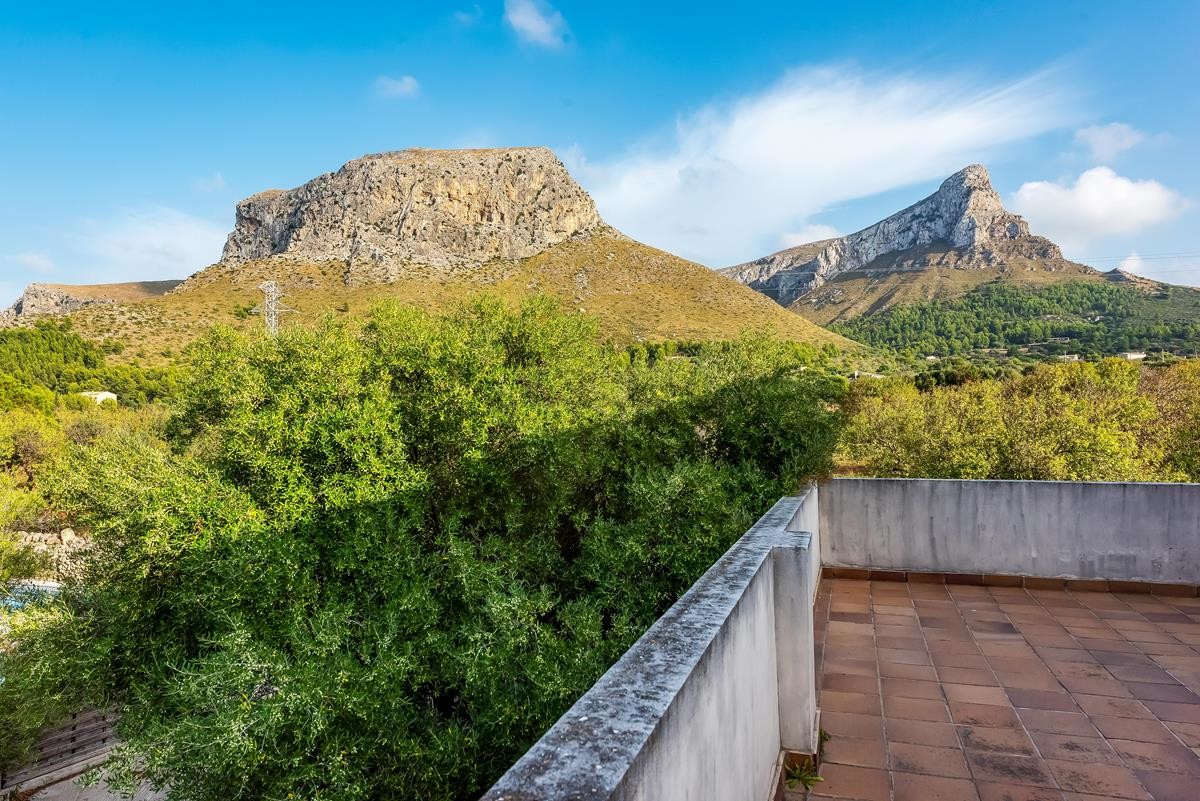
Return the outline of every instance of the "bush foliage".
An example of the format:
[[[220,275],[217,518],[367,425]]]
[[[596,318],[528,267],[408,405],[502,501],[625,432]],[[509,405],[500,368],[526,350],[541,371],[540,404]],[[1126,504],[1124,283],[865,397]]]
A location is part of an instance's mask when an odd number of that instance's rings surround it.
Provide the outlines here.
[[[179,799],[463,799],[477,797],[778,496],[831,469],[845,382],[820,370],[815,351],[763,338],[689,347],[690,356],[602,346],[591,321],[535,299],[515,311],[480,299],[443,318],[396,306],[379,307],[367,325],[334,322],[267,341],[217,329],[194,348],[189,377],[163,439],[146,427],[101,431],[95,440],[75,443],[45,481],[56,505],[92,533],[92,552],[59,601],[22,614],[13,622],[16,646],[0,658],[0,716],[12,758],[39,727],[82,705],[118,705],[124,744],[112,764],[117,784],[150,779]]]

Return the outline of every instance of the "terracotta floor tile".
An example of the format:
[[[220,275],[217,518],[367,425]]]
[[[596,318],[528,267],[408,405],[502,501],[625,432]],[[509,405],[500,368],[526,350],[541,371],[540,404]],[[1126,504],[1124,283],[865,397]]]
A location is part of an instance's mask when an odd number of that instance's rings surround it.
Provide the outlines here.
[[[1105,667],[1095,663],[1052,661],[1046,661],[1047,668],[1056,676],[1072,676],[1086,678],[1113,678],[1113,674]]]
[[[1168,726],[1158,720],[1150,719],[1136,719],[1101,716],[1093,716],[1090,721],[1103,736],[1112,739],[1122,739],[1153,743],[1170,743],[1175,742],[1176,738]]]
[[[1111,745],[1123,759],[1126,765],[1135,770],[1159,771],[1186,774],[1192,776],[1197,788],[1197,795],[1200,795],[1200,758],[1185,745],[1137,742],[1118,740],[1110,740]]]
[[[949,722],[950,718],[947,712],[945,703],[938,700],[895,697],[884,696],[884,711],[887,717],[939,722]]]
[[[820,726],[832,735],[840,735],[850,737],[873,738],[883,738],[883,718],[876,716],[821,711]]]
[[[841,692],[829,690],[822,690],[819,695],[818,703],[821,710],[879,716],[881,712],[880,699],[878,695],[849,692]]]
[[[1018,711],[1018,715],[1022,723],[1030,731],[1081,736],[1097,736],[1097,730],[1083,713],[1071,713],[1043,710],[1023,709]]]
[[[994,753],[1003,753],[1027,756],[1039,755],[1029,735],[1023,729],[973,726],[958,726],[958,733],[964,749],[971,751],[980,751]]]
[[[882,681],[883,696],[887,697],[891,696],[900,697],[942,700],[943,696],[940,683],[933,681],[923,681],[885,677]]]
[[[1078,711],[1079,708],[1069,693],[1041,690],[1018,688],[1008,688],[1007,693],[1012,703],[1016,707],[1071,712]]]
[[[1020,728],[1021,724],[1014,710],[1010,707],[997,706],[993,705],[952,702],[950,708],[951,716],[956,724],[990,727]]]
[[[1077,694],[1073,698],[1088,716],[1104,716],[1134,718],[1147,718],[1152,717],[1150,710],[1137,699],[1115,698],[1082,694]]]
[[[1165,726],[1171,730],[1184,744],[1190,747],[1200,747],[1200,724],[1185,723],[1179,722],[1166,722]]]
[[[896,678],[904,678],[916,680],[937,681],[937,674],[932,666],[880,661],[878,665],[878,671],[881,676]]]
[[[1161,701],[1190,704],[1200,704],[1200,696],[1184,686],[1159,683],[1144,683],[1128,682],[1124,685],[1133,697],[1143,701]]]
[[[953,748],[959,745],[958,736],[953,725],[948,723],[889,718],[886,722],[886,737],[888,742],[903,742]]]
[[[885,745],[882,738],[864,738],[831,736],[824,746],[822,753],[822,762],[851,765],[863,767],[886,768],[886,758]]]
[[[878,680],[874,677],[839,674],[826,674],[821,676],[821,689],[842,692],[851,692],[871,694],[878,694],[879,690]]]
[[[1072,693],[1129,698],[1133,696],[1124,683],[1114,679],[1098,679],[1064,676],[1059,678],[1059,682],[1067,690]]]
[[[929,776],[898,772],[892,775],[895,790],[894,801],[978,801],[979,797],[973,782],[969,780]]]
[[[1180,683],[1166,671],[1159,667],[1153,667],[1121,665],[1115,665],[1108,668],[1109,672],[1119,680],[1146,683],[1156,683],[1176,684]]]
[[[997,671],[996,675],[1000,683],[1006,687],[1054,692],[1058,692],[1062,689],[1058,677],[1050,673],[1043,674],[1031,673],[1012,673],[1004,671]]]
[[[946,683],[969,684],[983,686],[1001,686],[991,670],[960,668],[941,666],[936,669],[937,675],[941,681]]]
[[[971,770],[975,780],[1015,785],[1029,785],[1040,787],[1055,788],[1056,784],[1044,760],[1035,757],[973,751],[967,752]]]
[[[1139,799],[1143,801],[1151,801],[1151,797],[1144,789],[1133,772],[1121,766],[1054,760],[1048,760],[1047,765],[1060,787],[1065,791],[1128,799]]]
[[[962,751],[957,748],[945,748],[912,743],[892,742],[888,746],[890,761],[890,768],[894,771],[960,778],[970,778],[971,774]]]
[[[1153,701],[1148,701],[1144,703],[1156,717],[1164,721],[1183,722],[1200,724],[1200,706],[1193,704],[1188,704]]]
[[[1116,761],[1117,757],[1113,749],[1104,738],[1096,737],[1085,737],[1039,733],[1034,733],[1033,738],[1042,757],[1046,759],[1093,761]]]
[[[1200,796],[1200,786],[1194,777],[1179,774],[1137,770],[1135,774],[1143,785],[1152,795],[1155,801],[1196,801]]]
[[[1016,786],[1005,783],[980,782],[976,788],[981,801],[1065,801],[1062,792],[1056,789],[1027,786]]]
[[[823,763],[819,772],[824,781],[818,784],[820,794],[837,798],[858,799],[862,801],[890,801],[891,796],[888,773],[884,770],[831,763]]]
[[[959,702],[1007,706],[1012,706],[1004,690],[998,687],[993,687],[965,684],[943,683],[942,687],[946,699],[951,702]]]

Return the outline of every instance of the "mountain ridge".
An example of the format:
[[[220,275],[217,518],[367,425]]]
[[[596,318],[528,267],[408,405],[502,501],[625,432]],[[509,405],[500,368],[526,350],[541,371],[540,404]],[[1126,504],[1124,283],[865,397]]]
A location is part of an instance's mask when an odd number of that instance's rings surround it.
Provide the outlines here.
[[[1065,259],[1057,245],[1045,238],[1031,234],[1025,219],[1005,209],[985,167],[974,163],[946,178],[934,193],[874,224],[848,235],[794,247],[745,263],[721,269],[722,273],[775,299],[780,305],[789,306],[842,274],[861,271],[888,272],[932,266],[931,253],[946,252],[954,253],[953,266],[960,269],[986,269],[1021,262],[1024,269],[1076,272],[1096,271]]]

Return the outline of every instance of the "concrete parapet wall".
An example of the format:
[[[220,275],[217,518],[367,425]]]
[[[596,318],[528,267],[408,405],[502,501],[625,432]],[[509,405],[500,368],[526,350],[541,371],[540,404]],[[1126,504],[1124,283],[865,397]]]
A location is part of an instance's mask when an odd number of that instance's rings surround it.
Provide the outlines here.
[[[781,499],[495,784],[483,801],[766,801],[773,792],[780,749],[811,751],[816,747],[816,703],[812,635],[812,603],[820,571],[815,487],[803,495]]]
[[[950,573],[999,574],[1200,584],[1200,484],[940,480],[920,479],[834,479],[821,485],[820,525],[824,563],[837,566]]]

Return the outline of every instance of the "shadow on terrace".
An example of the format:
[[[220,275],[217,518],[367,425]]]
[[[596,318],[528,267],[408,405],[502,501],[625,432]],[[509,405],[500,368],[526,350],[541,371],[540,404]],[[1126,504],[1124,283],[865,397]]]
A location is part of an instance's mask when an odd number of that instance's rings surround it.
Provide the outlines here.
[[[883,801],[1092,801],[1109,798],[1180,801],[1200,799],[1200,485],[854,479],[835,479],[800,496],[781,499],[485,795],[485,801],[640,799],[710,799],[831,798]]]

